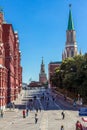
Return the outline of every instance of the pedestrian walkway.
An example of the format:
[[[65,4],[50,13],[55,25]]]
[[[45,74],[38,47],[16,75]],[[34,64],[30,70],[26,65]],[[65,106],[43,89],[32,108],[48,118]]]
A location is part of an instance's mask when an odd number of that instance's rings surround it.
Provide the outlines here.
[[[48,116],[46,112],[44,112],[41,120],[40,126],[40,130],[48,130]]]
[[[3,118],[0,118],[0,130],[15,130],[16,127],[16,130],[25,130],[26,127],[26,130],[32,130],[30,129],[35,130],[39,130],[42,118],[43,113],[43,109],[41,112],[39,110],[37,114],[38,114],[38,121],[36,125],[35,122],[35,116],[36,110],[29,111],[28,117],[27,115],[26,118],[23,118],[23,117],[22,113],[23,109],[17,109],[19,108],[12,109],[14,108],[8,109],[8,108],[4,111],[4,115]],[[27,92],[25,96],[25,92],[23,89],[21,93],[16,100],[14,102],[15,106],[22,105],[24,103],[24,99],[27,98],[28,94],[27,96],[28,93]],[[42,130],[42,128],[40,129]],[[43,130],[45,130],[44,128]]]
[[[13,120],[17,120],[15,119],[20,115],[21,111],[18,110],[18,108],[7,108],[4,110],[3,117],[2,119],[0,116],[0,130],[4,130],[5,129],[9,126],[15,121]],[[24,91],[23,89],[18,97],[14,102],[15,105],[18,105],[22,103],[22,100],[24,95]]]
[[[3,118],[0,118],[0,130],[16,130],[14,129],[19,130],[55,130],[60,129],[61,125],[64,125],[64,130],[75,130],[75,125],[77,120],[78,120],[83,124],[82,118],[78,116],[78,111],[74,110],[64,110],[65,116],[64,120],[63,118],[62,120],[62,116],[61,114],[62,110],[60,109],[53,109],[60,106],[56,106],[55,102],[53,105],[53,101],[49,99],[50,101],[49,109],[43,110],[43,106],[41,105],[46,105],[42,103],[44,102],[40,102],[40,100],[41,99],[37,98],[39,103],[42,109],[41,112],[39,110],[37,113],[38,120],[36,124],[35,123],[35,116],[36,110],[29,111],[28,116],[27,115],[24,119],[23,116],[23,110],[21,107],[20,109],[16,108],[13,110],[12,108],[11,110],[9,109],[6,111],[4,111],[4,115]],[[18,98],[15,102],[14,101],[15,105],[19,105],[20,103],[20,106],[25,105],[26,105],[26,101],[30,100],[29,99],[29,95],[31,98],[31,93],[35,94],[35,93],[27,91],[25,95],[25,91],[24,90],[20,93],[23,93],[18,96]],[[86,126],[85,123],[84,126]]]

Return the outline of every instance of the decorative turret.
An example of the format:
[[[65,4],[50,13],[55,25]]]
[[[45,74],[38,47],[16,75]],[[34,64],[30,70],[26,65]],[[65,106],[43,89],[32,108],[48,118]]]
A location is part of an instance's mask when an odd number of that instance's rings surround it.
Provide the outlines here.
[[[45,72],[45,66],[43,61],[43,57],[42,56],[42,60],[41,67],[39,77],[39,82],[41,82],[43,84],[47,82],[47,78]]]
[[[0,24],[2,24],[4,20],[3,9],[4,8],[0,7]]]
[[[62,54],[63,59],[70,57],[72,57],[78,54],[77,46],[76,39],[76,34],[73,21],[72,17],[71,4],[69,6],[69,14],[68,25],[66,33],[66,40],[65,49],[63,55]]]

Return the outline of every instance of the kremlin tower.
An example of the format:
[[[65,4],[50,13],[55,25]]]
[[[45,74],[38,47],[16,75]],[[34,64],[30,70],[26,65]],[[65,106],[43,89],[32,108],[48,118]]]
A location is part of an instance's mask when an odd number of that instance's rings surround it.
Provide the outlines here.
[[[47,82],[47,77],[45,71],[45,66],[43,61],[43,57],[42,57],[41,70],[40,71],[39,78],[39,82],[43,84],[46,84]]]
[[[68,25],[66,33],[66,38],[65,49],[62,55],[62,60],[66,59],[64,58],[72,57],[78,54],[77,46],[76,37],[76,32],[74,26],[72,15],[71,7],[71,3],[69,6],[70,10],[69,8],[69,14]]]

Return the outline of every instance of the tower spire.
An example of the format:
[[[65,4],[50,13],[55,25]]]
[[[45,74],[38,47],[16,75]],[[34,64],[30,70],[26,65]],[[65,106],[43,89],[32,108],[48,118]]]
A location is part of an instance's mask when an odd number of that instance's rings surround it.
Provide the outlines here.
[[[65,50],[62,57],[64,58],[62,59],[65,59],[69,57],[73,57],[78,54],[77,44],[76,39],[76,31],[75,31],[72,17],[71,4],[69,4],[69,14],[68,25],[66,33],[66,39]]]
[[[43,56],[42,58],[42,65],[43,63]]]
[[[74,30],[74,25],[72,17],[72,15],[71,6],[73,5],[69,4],[69,14],[68,25],[67,30]]]

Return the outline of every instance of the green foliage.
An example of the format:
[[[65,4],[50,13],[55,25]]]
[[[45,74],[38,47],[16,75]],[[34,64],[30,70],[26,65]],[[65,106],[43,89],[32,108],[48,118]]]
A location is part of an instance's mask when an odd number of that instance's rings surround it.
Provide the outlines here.
[[[83,55],[78,55],[72,58],[68,58],[64,60],[63,59],[61,66],[55,69],[55,72],[51,79],[52,84],[57,87],[64,88],[67,90],[77,93],[81,93],[79,94],[83,96],[83,97],[87,97],[87,54]]]

